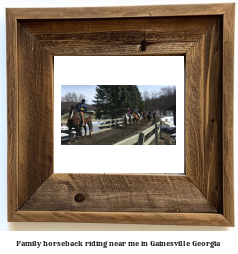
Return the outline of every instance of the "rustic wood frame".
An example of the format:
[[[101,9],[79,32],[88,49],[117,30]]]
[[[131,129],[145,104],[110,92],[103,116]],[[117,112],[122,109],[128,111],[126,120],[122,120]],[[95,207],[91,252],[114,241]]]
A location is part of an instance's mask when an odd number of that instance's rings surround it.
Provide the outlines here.
[[[140,224],[234,226],[233,141],[233,112],[234,28],[235,4],[186,5],[82,8],[53,8],[45,9],[39,8],[17,9],[11,8],[6,10],[7,32],[8,143],[8,220],[12,222],[34,222],[39,221],[54,222],[142,223]],[[186,176],[171,175],[53,174],[53,57],[57,55],[184,55],[186,59],[185,144],[185,156]],[[34,118],[35,110],[41,106],[41,110]]]

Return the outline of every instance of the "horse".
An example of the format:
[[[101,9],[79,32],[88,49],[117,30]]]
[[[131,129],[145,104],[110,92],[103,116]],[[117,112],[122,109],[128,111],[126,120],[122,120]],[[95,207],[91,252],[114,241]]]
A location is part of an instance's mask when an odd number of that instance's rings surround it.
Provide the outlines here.
[[[82,125],[82,119],[81,115],[79,115],[76,108],[75,108],[72,114],[71,113],[72,120],[73,118],[74,125],[78,125],[80,127],[79,129],[80,133],[79,133],[81,137],[82,135],[81,131]],[[88,125],[89,129],[89,135],[91,138],[92,134],[91,136],[92,127],[92,123],[90,114],[86,113],[82,113],[88,117],[84,117],[85,119],[85,125],[83,127],[85,131],[85,138],[87,133],[87,129],[86,125]]]
[[[67,124],[69,131],[69,140],[67,144],[70,144],[71,140],[71,134],[72,128],[75,128],[76,132],[76,141],[74,142],[77,142],[79,133],[79,126],[77,123],[75,126],[75,124],[72,117],[74,110],[71,105],[71,108],[69,112],[69,116]]]
[[[144,121],[147,117],[146,113],[144,112],[142,113],[143,119]]]
[[[136,125],[139,120],[140,120],[137,114],[136,113],[132,113],[134,121],[134,122]]]
[[[153,118],[151,126],[157,123],[157,119],[156,115],[154,116],[153,117]]]
[[[70,140],[71,132],[72,128],[74,127],[76,131],[76,141],[74,142],[78,142],[78,136],[82,136],[83,138],[81,130],[82,126],[82,121],[81,117],[82,116],[78,117],[78,113],[76,108],[71,108],[70,112],[69,113],[68,125],[69,129],[69,140],[68,144],[70,144],[71,138]],[[91,116],[87,113],[83,113],[87,115],[87,118],[85,118],[85,123],[84,127],[85,133],[85,138],[87,133],[86,130],[87,130],[86,125],[87,124],[89,128],[89,134],[91,138],[92,134],[91,136],[92,126]]]
[[[150,121],[152,117],[151,118],[151,114],[148,114],[147,119],[148,117],[148,121]]]
[[[128,123],[131,128],[131,119],[128,115],[127,113],[123,116],[123,120],[125,124],[126,128],[127,128]]]

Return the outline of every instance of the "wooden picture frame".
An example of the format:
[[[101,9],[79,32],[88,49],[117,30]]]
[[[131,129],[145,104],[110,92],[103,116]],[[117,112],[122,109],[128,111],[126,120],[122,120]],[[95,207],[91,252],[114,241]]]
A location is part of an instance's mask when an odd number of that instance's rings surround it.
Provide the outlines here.
[[[189,225],[234,226],[233,144],[233,83],[234,61],[234,28],[235,4],[186,5],[78,8],[14,8],[6,9],[7,35],[8,161],[8,222],[84,222],[156,224],[167,225]],[[53,155],[53,141],[54,83],[53,76],[54,64],[53,57],[62,55],[133,55],[137,56],[150,55],[184,55],[186,60],[185,133],[185,175],[85,174],[54,174]]]

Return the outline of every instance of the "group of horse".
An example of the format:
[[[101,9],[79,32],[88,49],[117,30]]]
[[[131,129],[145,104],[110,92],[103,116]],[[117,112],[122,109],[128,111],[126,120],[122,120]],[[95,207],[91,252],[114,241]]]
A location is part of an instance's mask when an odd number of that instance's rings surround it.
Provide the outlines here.
[[[140,117],[137,117],[139,116],[135,113],[132,113],[131,117],[130,118],[128,114],[125,114],[123,117],[123,119],[124,123],[127,129],[128,124],[130,126],[131,126],[133,121],[135,125],[136,124],[140,121],[142,115],[143,119],[143,120],[148,119],[149,122],[152,118],[151,114],[147,115],[145,112],[141,112]]]
[[[74,142],[78,142],[78,136],[86,137],[87,133],[87,129],[86,125],[88,126],[89,130],[89,135],[91,138],[92,134],[91,135],[93,128],[92,124],[92,120],[91,117],[89,113],[79,112],[77,112],[77,109],[73,107],[72,106],[69,112],[69,118],[67,123],[69,130],[69,140],[67,144],[70,144],[71,140],[71,134],[72,128],[75,128],[76,134],[76,141]],[[123,116],[123,120],[126,127],[126,129],[128,125],[131,126],[133,120],[134,124],[137,124],[139,122],[141,117],[139,117],[136,113],[132,113],[131,117],[129,117],[127,113]],[[151,120],[151,116],[149,115],[150,116],[145,115],[147,114],[142,112],[141,115],[145,121],[146,117],[147,118],[149,122]],[[85,123],[86,124],[82,125],[82,118],[81,114],[84,114]],[[82,136],[82,132],[81,130],[83,126],[85,133],[85,134],[86,135]]]

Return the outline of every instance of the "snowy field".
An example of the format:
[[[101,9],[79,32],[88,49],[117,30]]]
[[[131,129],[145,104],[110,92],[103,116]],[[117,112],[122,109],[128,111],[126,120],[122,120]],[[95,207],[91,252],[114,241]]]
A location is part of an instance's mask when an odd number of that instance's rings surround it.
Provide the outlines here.
[[[172,116],[165,116],[160,119],[168,125],[169,126],[163,125],[162,124],[162,129],[168,129],[170,131],[176,130],[176,126],[174,124],[174,117]],[[170,136],[174,137],[176,140],[176,133],[175,133]]]

